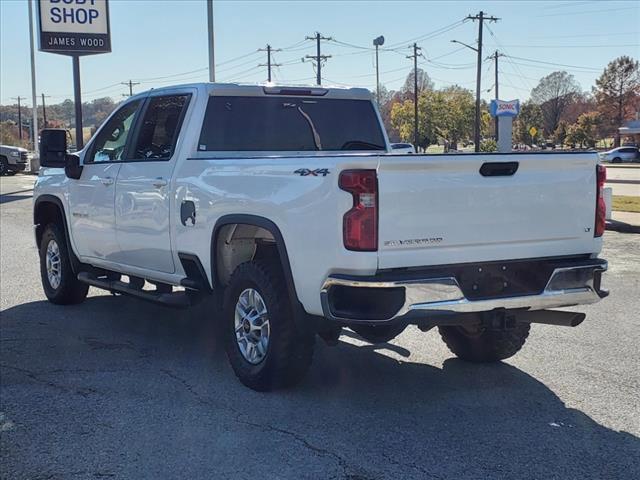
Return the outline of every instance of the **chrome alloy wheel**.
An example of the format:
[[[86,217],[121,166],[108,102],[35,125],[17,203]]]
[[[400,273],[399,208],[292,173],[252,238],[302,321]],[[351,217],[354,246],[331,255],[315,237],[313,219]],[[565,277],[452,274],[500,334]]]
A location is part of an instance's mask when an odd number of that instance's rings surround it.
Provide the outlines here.
[[[52,238],[47,245],[46,256],[46,267],[48,280],[51,287],[55,290],[60,286],[62,278],[61,266],[60,251],[57,242]]]
[[[237,343],[240,351],[245,360],[255,365],[260,363],[266,356],[269,343],[270,331],[269,317],[265,302],[259,293],[254,288],[247,288],[239,296],[235,309],[235,317],[234,326]]]

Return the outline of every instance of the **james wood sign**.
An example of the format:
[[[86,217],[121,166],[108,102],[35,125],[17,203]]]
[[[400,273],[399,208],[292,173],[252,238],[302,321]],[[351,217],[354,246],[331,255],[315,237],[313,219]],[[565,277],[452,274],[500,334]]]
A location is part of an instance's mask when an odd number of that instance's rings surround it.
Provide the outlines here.
[[[37,2],[38,8],[39,34],[39,49],[42,51],[70,55],[86,55],[111,52],[108,4],[107,0],[40,0]]]

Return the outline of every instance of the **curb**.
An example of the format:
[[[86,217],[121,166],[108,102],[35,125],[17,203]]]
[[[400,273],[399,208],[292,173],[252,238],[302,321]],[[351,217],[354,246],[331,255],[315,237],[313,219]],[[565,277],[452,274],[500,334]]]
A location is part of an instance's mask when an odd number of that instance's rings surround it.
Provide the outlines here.
[[[628,224],[626,223],[614,220],[606,220],[606,230],[611,231],[615,231],[621,233],[629,233],[640,234],[640,226]]]

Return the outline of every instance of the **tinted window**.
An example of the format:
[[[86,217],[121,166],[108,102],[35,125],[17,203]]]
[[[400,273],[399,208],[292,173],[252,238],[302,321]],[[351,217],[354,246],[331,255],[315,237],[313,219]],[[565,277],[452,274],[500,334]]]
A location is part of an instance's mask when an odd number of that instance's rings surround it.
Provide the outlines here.
[[[370,101],[291,97],[213,97],[209,100],[198,148],[202,151],[294,151],[339,150],[381,150],[385,148],[383,135],[374,109]]]
[[[92,154],[87,160],[89,162],[101,162],[118,161],[123,159],[124,151],[129,134],[133,125],[134,118],[141,101],[137,100],[129,103],[124,106],[111,117],[106,125],[100,131],[93,145]]]
[[[182,117],[182,113],[188,102],[188,95],[173,95],[168,96],[155,97],[150,100],[145,112],[137,137],[136,145],[130,156],[135,159],[169,159],[172,155],[176,144]]]
[[[623,148],[619,149],[619,152],[624,153],[634,153],[638,150],[630,146],[630,148]]]

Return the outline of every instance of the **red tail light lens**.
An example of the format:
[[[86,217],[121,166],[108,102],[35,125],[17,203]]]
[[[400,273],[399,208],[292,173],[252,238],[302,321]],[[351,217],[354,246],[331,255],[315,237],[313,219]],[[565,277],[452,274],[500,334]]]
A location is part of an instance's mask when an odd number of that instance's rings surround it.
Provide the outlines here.
[[[604,197],[604,186],[606,179],[606,166],[599,164],[597,166],[597,178],[596,201],[595,223],[594,236],[599,237],[603,235],[606,227],[606,207]]]
[[[353,198],[353,207],[343,216],[343,241],[346,249],[357,251],[376,251],[378,243],[378,199],[376,170],[346,170],[341,172],[339,179],[339,188],[352,194]]]

